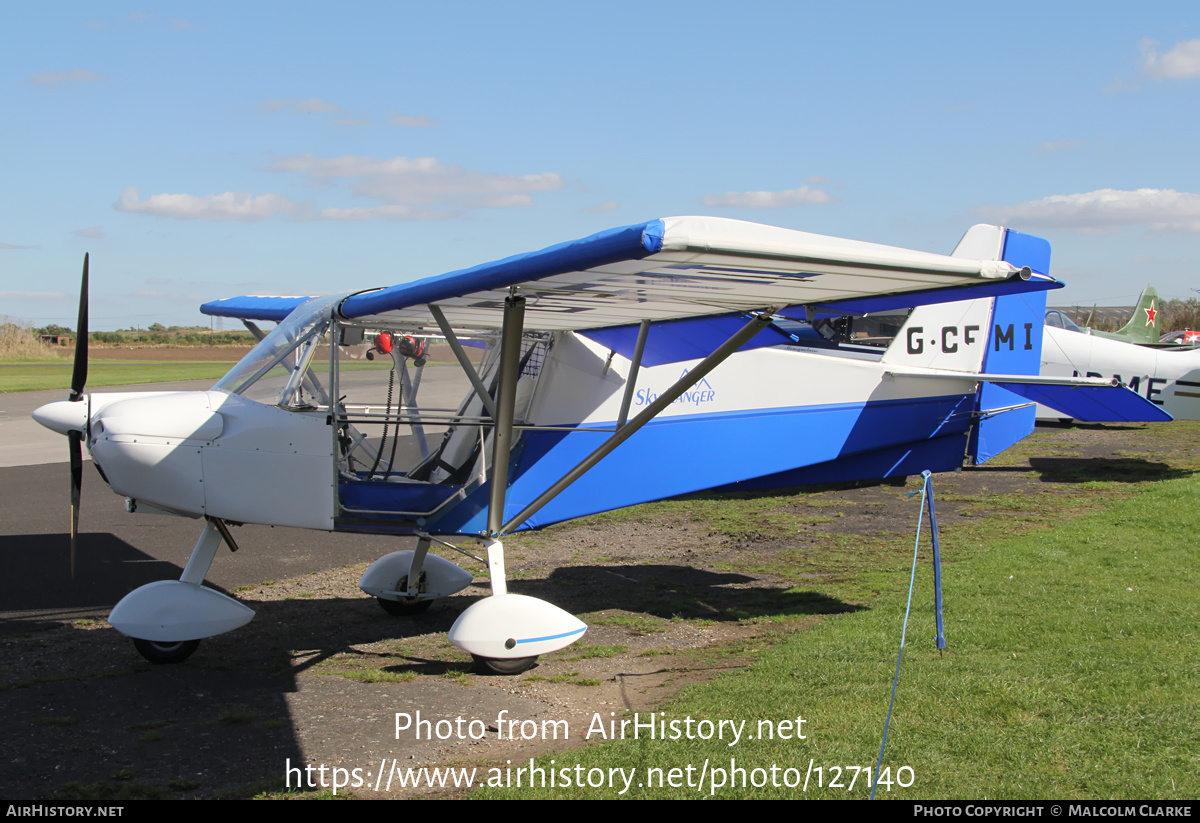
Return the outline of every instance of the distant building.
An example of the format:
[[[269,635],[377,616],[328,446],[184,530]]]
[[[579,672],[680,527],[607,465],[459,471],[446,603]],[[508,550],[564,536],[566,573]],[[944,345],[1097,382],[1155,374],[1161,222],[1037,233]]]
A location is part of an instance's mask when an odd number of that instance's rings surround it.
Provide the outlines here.
[[[40,341],[43,345],[68,347],[74,344],[74,338],[66,335],[56,335],[44,334],[39,336]]]

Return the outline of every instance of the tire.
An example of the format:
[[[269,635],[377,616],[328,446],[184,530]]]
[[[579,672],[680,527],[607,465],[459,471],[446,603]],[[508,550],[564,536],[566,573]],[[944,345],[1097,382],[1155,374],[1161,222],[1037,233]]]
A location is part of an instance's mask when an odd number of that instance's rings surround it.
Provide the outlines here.
[[[404,597],[399,600],[393,600],[381,598],[376,598],[380,606],[387,614],[394,616],[412,616],[421,614],[428,610],[433,603],[433,599],[422,599],[415,597]],[[396,584],[396,591],[406,591],[408,587],[408,576],[404,575]],[[426,576],[424,572],[420,575],[419,592],[425,589]]]
[[[508,676],[523,673],[535,665],[538,656],[507,659],[486,658],[477,655],[473,655],[477,670],[481,674],[486,674]]]
[[[422,600],[415,598],[405,598],[399,601],[377,598],[380,607],[388,614],[394,616],[412,616],[424,613],[429,609],[433,602],[432,600]]]
[[[152,641],[134,638],[133,643],[137,651],[149,662],[155,664],[174,664],[183,662],[193,654],[201,643],[199,639],[194,640],[171,642]]]

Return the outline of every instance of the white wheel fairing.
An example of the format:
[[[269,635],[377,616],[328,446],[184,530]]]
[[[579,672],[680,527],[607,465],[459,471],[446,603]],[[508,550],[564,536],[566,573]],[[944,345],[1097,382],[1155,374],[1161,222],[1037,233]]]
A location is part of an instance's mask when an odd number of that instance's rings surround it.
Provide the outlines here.
[[[408,576],[414,554],[411,549],[392,553],[379,559],[369,567],[360,580],[359,588],[367,594],[382,599],[398,601],[404,596],[397,593],[396,584],[398,580]],[[423,567],[426,591],[418,595],[422,599],[434,599],[449,596],[467,587],[474,577],[468,572],[439,556],[428,554],[424,559]]]
[[[226,595],[193,583],[178,581],[157,581],[138,588],[128,594],[113,609],[108,618],[109,624],[126,636],[159,643],[170,643],[207,638],[240,628],[254,617],[254,611]]]
[[[493,595],[477,602],[461,614],[449,631],[449,640],[466,652],[483,658],[504,659],[533,657],[564,648],[582,637],[588,627],[578,618],[543,600],[519,594]]]

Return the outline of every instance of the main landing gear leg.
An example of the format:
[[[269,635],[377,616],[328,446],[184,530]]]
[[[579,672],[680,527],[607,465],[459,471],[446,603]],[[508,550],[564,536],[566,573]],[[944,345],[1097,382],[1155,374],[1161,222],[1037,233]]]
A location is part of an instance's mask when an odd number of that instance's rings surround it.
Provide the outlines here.
[[[377,597],[377,602],[384,611],[393,616],[409,616],[425,613],[433,603],[433,599],[420,599],[418,595],[428,585],[423,566],[431,544],[429,537],[424,537],[419,539],[407,573],[398,580],[395,586],[397,592],[404,591],[407,596],[397,600]]]
[[[516,387],[519,380],[525,298],[516,294],[515,289],[505,301],[501,339],[499,383],[495,405],[486,538],[485,541],[493,595],[475,603],[460,615],[450,630],[448,639],[472,655],[481,672],[496,674],[515,674],[531,668],[539,654],[555,651],[577,640],[586,630],[586,625],[568,613],[537,598],[507,593],[503,546],[501,540],[509,464],[513,442]]]
[[[528,670],[536,663],[537,655],[504,659],[492,658],[477,654],[471,654],[480,673],[502,675],[515,675]],[[490,580],[493,597],[507,595],[507,586],[503,542],[497,539],[489,539],[486,543],[486,548]],[[507,639],[505,643],[506,651],[516,647],[515,639]]]
[[[512,675],[526,671],[534,665],[539,655],[560,649],[579,639],[587,629],[586,625],[572,615],[553,605],[537,598],[507,592],[503,543],[497,539],[486,540],[487,558],[491,577],[492,595],[476,602],[458,617],[449,634],[451,641],[472,655],[478,671],[483,674]]]

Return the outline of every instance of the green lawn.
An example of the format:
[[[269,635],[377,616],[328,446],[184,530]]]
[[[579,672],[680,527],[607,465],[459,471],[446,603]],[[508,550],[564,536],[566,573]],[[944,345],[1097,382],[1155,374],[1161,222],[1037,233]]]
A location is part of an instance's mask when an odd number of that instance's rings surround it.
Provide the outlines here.
[[[884,768],[911,788],[879,786],[878,797],[1051,799],[1194,798],[1200,795],[1200,567],[1194,518],[1200,475],[1142,485],[1132,497],[1095,496],[1090,514],[1043,512],[1060,520],[1056,525],[1006,539],[995,525],[957,530],[948,552],[953,560],[944,566],[947,652],[933,648],[932,583],[928,550],[924,548]],[[745,669],[693,688],[660,711],[667,720],[746,721],[745,733],[756,736],[759,722],[805,719],[803,740],[740,740],[625,740],[554,755],[556,774],[608,775],[617,768],[636,775],[625,798],[867,797],[863,771],[850,791],[855,766],[874,769],[887,709],[905,605],[907,572],[863,610],[828,619],[813,631],[791,634]],[[615,797],[614,789],[565,789],[560,784],[543,790],[496,788],[477,793],[484,797]],[[809,780],[809,790],[770,786],[773,765],[778,782]],[[648,787],[645,776],[669,784],[673,768],[678,787]],[[549,771],[551,757],[537,762]]]
[[[88,386],[111,386],[202,379],[216,381],[230,369],[233,364],[226,362],[165,362],[92,359],[88,365]],[[46,361],[6,362],[0,363],[0,392],[58,389],[68,390],[73,366],[70,359],[59,361]]]
[[[88,385],[92,387],[193,380],[210,380],[215,383],[233,367],[233,362],[176,362],[90,359],[88,370]],[[36,361],[0,361],[0,393],[69,388],[73,365],[71,359]],[[341,364],[341,371],[379,370],[384,371],[389,367],[385,360],[371,361],[352,361]],[[458,365],[439,361],[429,361],[430,366]]]

